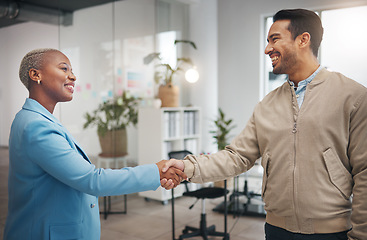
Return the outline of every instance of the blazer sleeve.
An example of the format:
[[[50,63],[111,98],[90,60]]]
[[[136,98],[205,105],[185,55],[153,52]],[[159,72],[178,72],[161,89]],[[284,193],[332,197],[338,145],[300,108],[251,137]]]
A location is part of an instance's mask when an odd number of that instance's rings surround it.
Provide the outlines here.
[[[62,131],[62,128],[49,121],[32,121],[25,128],[22,145],[26,155],[29,159],[35,163],[47,173],[67,185],[82,192],[96,196],[119,195],[149,190],[155,190],[160,184],[160,179],[158,167],[154,164],[144,165],[132,168],[114,169],[97,169],[85,159],[81,155],[76,148],[73,148],[67,139],[66,133]]]

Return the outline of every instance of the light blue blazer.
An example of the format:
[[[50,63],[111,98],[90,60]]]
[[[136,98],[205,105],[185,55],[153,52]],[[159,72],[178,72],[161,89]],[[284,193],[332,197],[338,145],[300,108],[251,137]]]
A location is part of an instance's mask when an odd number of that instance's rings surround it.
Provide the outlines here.
[[[51,239],[83,239],[87,240],[100,239],[100,221],[98,203],[98,196],[119,195],[148,190],[155,190],[160,184],[159,170],[156,164],[144,165],[132,168],[125,168],[116,170],[106,169],[98,169],[91,163],[86,155],[71,135],[52,114],[36,101],[28,98],[22,109],[16,116],[12,124],[9,142],[9,156],[10,160],[8,189],[9,195],[8,213],[4,233],[4,240],[30,239],[34,240]]]

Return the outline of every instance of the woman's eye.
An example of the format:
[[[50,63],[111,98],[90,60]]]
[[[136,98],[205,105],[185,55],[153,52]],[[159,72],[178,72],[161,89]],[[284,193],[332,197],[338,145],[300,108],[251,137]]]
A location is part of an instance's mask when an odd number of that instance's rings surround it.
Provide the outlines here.
[[[65,67],[66,68],[62,67],[64,68],[60,68],[65,72],[67,71],[67,68]]]

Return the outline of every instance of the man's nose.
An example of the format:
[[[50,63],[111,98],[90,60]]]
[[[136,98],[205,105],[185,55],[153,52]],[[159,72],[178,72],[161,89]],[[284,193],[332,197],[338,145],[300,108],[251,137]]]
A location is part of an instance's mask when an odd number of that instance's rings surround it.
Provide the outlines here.
[[[265,53],[266,55],[271,54],[269,53],[273,51],[273,47],[269,44],[271,43],[268,43],[265,49]]]

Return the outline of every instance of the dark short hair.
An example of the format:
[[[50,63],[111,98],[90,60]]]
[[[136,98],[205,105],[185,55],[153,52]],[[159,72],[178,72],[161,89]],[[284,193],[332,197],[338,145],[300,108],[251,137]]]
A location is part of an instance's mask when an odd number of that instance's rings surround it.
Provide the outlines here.
[[[311,48],[315,56],[317,56],[319,47],[322,40],[323,34],[323,29],[320,17],[314,12],[309,10],[303,9],[285,9],[277,12],[273,17],[273,22],[280,20],[290,20],[290,23],[287,29],[291,32],[293,39],[305,32],[309,33],[311,37]]]

